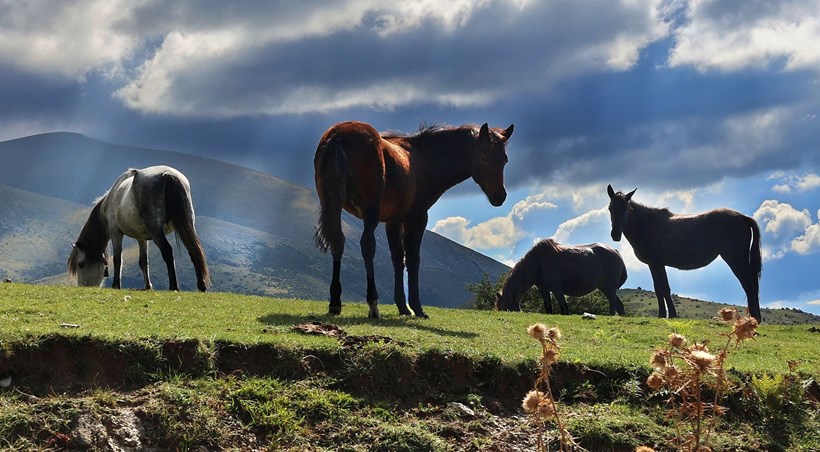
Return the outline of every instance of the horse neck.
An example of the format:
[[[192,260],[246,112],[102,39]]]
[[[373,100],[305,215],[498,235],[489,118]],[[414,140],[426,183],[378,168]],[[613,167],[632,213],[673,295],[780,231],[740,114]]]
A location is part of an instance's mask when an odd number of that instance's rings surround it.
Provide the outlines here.
[[[460,127],[458,128],[426,132],[407,139],[414,152],[418,152],[424,158],[426,178],[430,188],[440,192],[439,195],[448,189],[466,180],[471,176],[473,156],[476,149],[476,139],[474,130],[469,127]]]
[[[110,239],[108,234],[107,221],[103,212],[103,204],[107,197],[103,197],[95,203],[87,220],[81,231],[77,241],[82,244],[86,253],[90,255],[96,256],[104,254],[107,255],[106,250],[108,243]]]
[[[529,289],[535,282],[535,276],[538,270],[539,262],[537,254],[539,251],[537,247],[529,251],[514,267],[511,273],[510,278],[514,277],[520,280],[522,286]]]
[[[640,204],[630,200],[630,212],[629,217],[624,227],[623,233],[629,238],[634,237],[647,227],[648,224],[655,223],[668,220],[672,214],[668,209],[651,207]]]

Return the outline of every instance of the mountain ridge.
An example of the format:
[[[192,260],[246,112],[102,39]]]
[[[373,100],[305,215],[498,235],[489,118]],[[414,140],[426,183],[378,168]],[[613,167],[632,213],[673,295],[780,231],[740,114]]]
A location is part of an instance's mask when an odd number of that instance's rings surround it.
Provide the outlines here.
[[[0,203],[0,218],[6,219],[8,226],[0,229],[0,275],[22,281],[49,283],[69,283],[65,274],[65,261],[72,243],[86,219],[92,202],[107,191],[115,179],[128,168],[164,164],[176,167],[190,179],[197,218],[197,228],[205,249],[214,282],[213,290],[291,298],[326,299],[332,259],[313,248],[312,233],[318,213],[318,202],[313,190],[258,171],[211,159],[171,151],[110,144],[73,132],[52,132],[0,142],[0,199],[24,199],[24,201]],[[484,272],[494,277],[507,270],[507,266],[428,230],[423,243],[420,276],[423,305],[459,307],[473,296],[466,289],[466,283],[478,281]],[[347,241],[342,273],[344,301],[364,301],[365,279],[358,239],[361,234],[361,221],[345,213],[343,223]],[[392,266],[383,226],[377,231],[376,277],[382,303],[392,304]],[[123,282],[126,287],[140,288],[142,279],[136,261],[136,241],[126,240],[123,269]],[[180,253],[173,241],[182,290],[193,290],[193,269],[184,250]],[[153,244],[149,253],[152,280],[156,289],[167,287],[166,269]],[[312,161],[312,155],[305,154],[306,161]],[[34,255],[47,256],[37,260]]]

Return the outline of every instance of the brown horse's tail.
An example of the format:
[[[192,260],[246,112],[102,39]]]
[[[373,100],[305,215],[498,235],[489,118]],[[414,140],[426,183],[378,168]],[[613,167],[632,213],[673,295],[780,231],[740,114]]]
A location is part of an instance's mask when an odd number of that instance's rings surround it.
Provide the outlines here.
[[[334,256],[339,255],[343,249],[345,240],[342,229],[341,216],[343,205],[346,200],[347,194],[349,171],[349,163],[345,152],[340,140],[336,136],[332,136],[320,143],[316,153],[314,161],[317,192],[320,200],[320,212],[319,219],[314,232],[314,242],[316,247],[324,253],[329,249]]]
[[[188,252],[194,266],[198,282],[197,286],[200,291],[206,291],[211,282],[204,251],[197,236],[194,224],[194,212],[192,203],[187,189],[177,177],[166,173],[163,177],[165,191],[166,211],[173,225],[178,237],[183,243]]]

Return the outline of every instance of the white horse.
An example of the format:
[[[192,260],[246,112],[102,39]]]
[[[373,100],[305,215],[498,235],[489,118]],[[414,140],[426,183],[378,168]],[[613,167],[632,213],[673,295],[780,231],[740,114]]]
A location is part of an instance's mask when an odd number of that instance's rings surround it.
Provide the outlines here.
[[[166,166],[153,166],[143,169],[129,169],[118,178],[107,193],[95,201],[90,215],[73,247],[67,262],[69,276],[77,276],[78,286],[100,286],[104,277],[108,276],[108,242],[112,241],[114,256],[114,272],[112,288],[121,288],[122,241],[125,235],[137,239],[139,246],[139,264],[142,271],[146,290],[153,289],[149,276],[147,249],[147,241],[152,240],[160,250],[167,267],[170,290],[179,290],[174,263],[173,250],[165,235],[175,230],[187,250],[195,268],[198,290],[205,292],[210,284],[210,279],[204,252],[195,232],[195,217],[189,183],[186,177],[176,169]]]

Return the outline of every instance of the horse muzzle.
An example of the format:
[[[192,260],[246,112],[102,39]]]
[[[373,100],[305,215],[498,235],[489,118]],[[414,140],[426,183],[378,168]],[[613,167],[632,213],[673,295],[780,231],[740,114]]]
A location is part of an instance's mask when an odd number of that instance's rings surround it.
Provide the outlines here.
[[[495,207],[498,207],[502,205],[506,199],[507,195],[506,190],[502,189],[495,192],[491,195],[488,195],[488,199],[491,205]]]
[[[613,241],[618,242],[621,240],[621,236],[622,236],[621,232],[613,230],[612,232],[611,230],[611,237]]]

